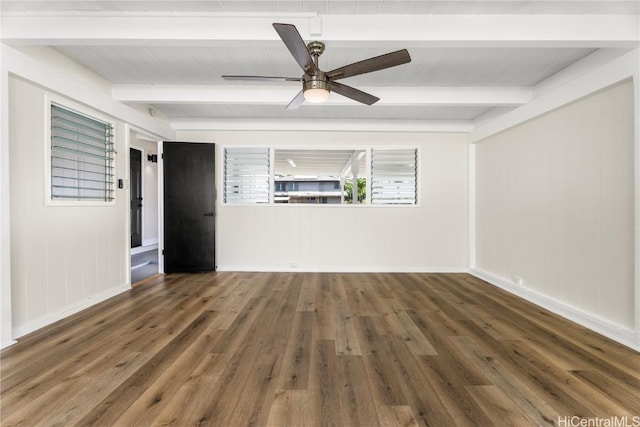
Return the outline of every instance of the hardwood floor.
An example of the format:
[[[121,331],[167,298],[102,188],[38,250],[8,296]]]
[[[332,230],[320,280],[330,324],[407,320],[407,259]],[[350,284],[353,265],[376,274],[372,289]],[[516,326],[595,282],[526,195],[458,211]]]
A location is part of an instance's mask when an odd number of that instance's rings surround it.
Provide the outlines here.
[[[581,425],[578,418],[620,420],[640,426],[640,354],[552,314],[466,274],[325,274],[303,273],[214,273],[158,276],[136,288],[24,338],[1,353],[1,426],[23,425],[140,426],[154,425],[269,426],[469,426]]]

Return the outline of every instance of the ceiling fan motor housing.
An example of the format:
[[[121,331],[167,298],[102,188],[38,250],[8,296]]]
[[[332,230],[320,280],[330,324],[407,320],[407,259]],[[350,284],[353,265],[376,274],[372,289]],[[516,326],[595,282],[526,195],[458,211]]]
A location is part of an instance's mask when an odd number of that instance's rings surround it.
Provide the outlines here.
[[[330,92],[330,84],[327,78],[323,72],[320,71],[315,75],[304,74],[303,79],[303,90],[302,92],[305,100],[314,103],[322,103],[328,100]]]
[[[329,81],[323,72],[320,72],[316,75],[311,75],[305,74],[303,77],[303,90],[306,91],[310,89],[319,89],[329,91],[330,89]]]

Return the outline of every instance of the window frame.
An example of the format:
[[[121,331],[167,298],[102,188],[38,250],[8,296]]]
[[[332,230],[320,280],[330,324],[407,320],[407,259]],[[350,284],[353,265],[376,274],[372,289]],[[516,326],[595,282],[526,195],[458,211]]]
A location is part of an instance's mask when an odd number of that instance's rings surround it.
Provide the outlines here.
[[[273,157],[272,150],[268,147],[251,145],[234,145],[230,146],[222,146],[221,164],[222,201],[222,205],[241,206],[266,206],[274,203]],[[267,198],[266,202],[257,202],[227,201],[227,149],[252,150],[266,150],[267,152],[268,171],[267,182]]]
[[[373,145],[352,145],[339,146],[331,145],[311,148],[307,146],[293,145],[258,145],[250,144],[243,144],[221,145],[223,158],[226,148],[267,148],[269,152],[270,175],[269,179],[270,183],[269,203],[241,203],[225,202],[224,193],[220,199],[221,206],[237,207],[242,206],[278,206],[315,207],[319,206],[330,209],[346,207],[360,209],[405,209],[420,208],[422,204],[422,198],[420,194],[422,190],[421,177],[421,145],[400,145],[396,146],[392,144],[384,145],[377,144]],[[367,184],[366,204],[350,204],[346,203],[340,204],[331,204],[311,203],[307,204],[297,203],[292,204],[284,203],[275,203],[274,199],[275,189],[275,165],[274,158],[276,150],[302,150],[306,149],[314,151],[327,150],[365,150],[366,170],[362,177],[366,178]],[[372,182],[371,169],[372,150],[416,150],[416,202],[412,204],[371,204],[371,198],[372,193],[371,188]],[[224,184],[225,172],[224,158],[221,163],[220,179]]]
[[[116,206],[117,192],[117,152],[116,148],[117,144],[117,122],[112,118],[93,110],[63,98],[58,97],[45,94],[44,123],[44,199],[44,205],[52,207],[59,206],[79,206],[111,207]],[[112,128],[112,144],[114,148],[113,157],[111,161],[113,175],[111,179],[112,190],[112,200],[87,199],[82,200],[64,199],[54,199],[52,196],[52,133],[51,129],[52,119],[52,104],[56,106],[87,117],[91,119],[109,124]]]
[[[421,168],[419,167],[420,159],[419,147],[388,147],[372,147],[369,152],[367,174],[368,172],[368,202],[374,206],[415,206],[419,204],[421,199],[419,196],[421,186],[419,172]],[[372,169],[373,161],[373,151],[409,151],[414,149],[415,153],[415,182],[414,203],[373,203],[372,199],[373,195],[373,173]]]

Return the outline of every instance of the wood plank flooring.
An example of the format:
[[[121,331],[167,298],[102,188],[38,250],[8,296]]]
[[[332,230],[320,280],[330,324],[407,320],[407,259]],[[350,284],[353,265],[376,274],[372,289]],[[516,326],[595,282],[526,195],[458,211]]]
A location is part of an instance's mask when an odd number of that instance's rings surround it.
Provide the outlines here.
[[[0,414],[1,426],[169,426],[506,426],[573,425],[581,420],[623,420],[631,425],[640,425],[640,354],[465,274],[388,274],[226,273],[157,276],[132,290],[25,337],[1,354]]]

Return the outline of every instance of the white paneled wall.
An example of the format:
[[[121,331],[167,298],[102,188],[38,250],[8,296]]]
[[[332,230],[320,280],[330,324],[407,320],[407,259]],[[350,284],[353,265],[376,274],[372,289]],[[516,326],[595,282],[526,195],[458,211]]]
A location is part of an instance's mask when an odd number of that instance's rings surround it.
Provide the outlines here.
[[[577,319],[596,324],[603,331],[620,329],[630,334],[634,327],[634,193],[634,97],[632,81],[621,83],[481,141],[476,148],[476,185],[477,273],[501,282],[522,295],[529,293],[547,305],[557,305],[560,311]]]
[[[125,190],[116,190],[116,204],[104,207],[88,206],[45,206],[44,185],[45,181],[45,91],[20,79],[10,78],[9,87],[10,118],[11,248],[12,322],[15,338],[128,288],[126,272],[126,252],[128,243],[126,233],[128,206]],[[126,128],[118,121],[116,128],[116,168],[118,177],[124,177]]]
[[[466,271],[468,263],[467,232],[468,199],[467,146],[465,134],[427,133],[294,132],[179,132],[179,140],[197,142],[213,142],[217,144],[217,188],[221,188],[222,146],[252,146],[263,145],[279,148],[354,148],[371,146],[392,147],[419,147],[419,206],[406,207],[277,205],[273,206],[226,206],[218,199],[217,230],[217,266],[221,270],[332,271]]]

